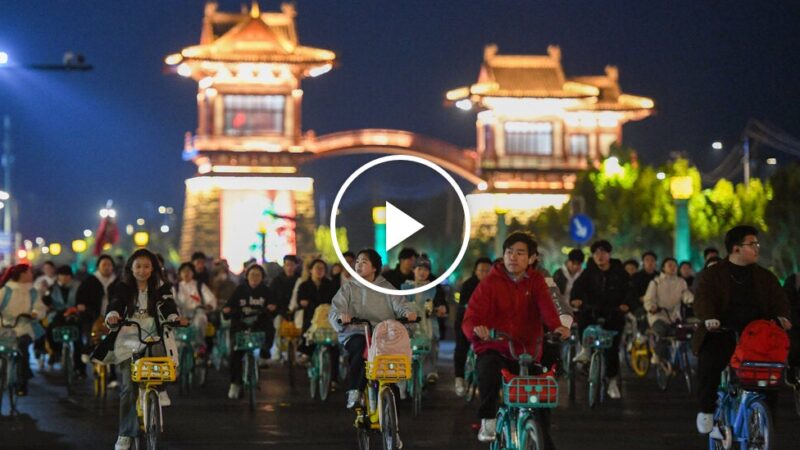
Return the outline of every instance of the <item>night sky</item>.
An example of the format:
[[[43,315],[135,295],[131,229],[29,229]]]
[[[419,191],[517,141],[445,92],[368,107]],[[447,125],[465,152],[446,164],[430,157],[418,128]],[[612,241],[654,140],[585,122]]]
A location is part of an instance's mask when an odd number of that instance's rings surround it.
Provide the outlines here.
[[[501,53],[546,53],[547,44],[561,45],[566,76],[601,74],[606,63],[619,66],[623,92],[655,98],[658,115],[624,127],[625,140],[648,162],[664,162],[674,150],[686,151],[706,170],[724,155],[709,148],[712,141],[721,140],[729,147],[736,141],[750,116],[770,122],[800,137],[800,84],[797,75],[800,64],[800,14],[796,1],[740,1],[676,0],[664,2],[576,0],[564,1],[354,1],[297,1],[297,26],[301,44],[335,50],[341,65],[327,75],[304,82],[304,127],[320,134],[349,129],[381,127],[414,131],[473,148],[475,114],[442,106],[445,90],[475,82],[486,43],[498,43]],[[14,149],[17,157],[12,190],[19,200],[19,223],[24,236],[66,241],[79,236],[83,228],[96,228],[98,211],[108,198],[115,201],[122,225],[149,214],[160,204],[182,209],[185,179],[194,173],[194,165],[181,160],[184,132],[196,128],[195,82],[162,72],[163,57],[199,41],[204,1],[0,1],[0,47],[19,63],[57,63],[66,49],[84,53],[96,70],[85,74],[0,69],[0,112],[12,116]],[[307,168],[307,174],[340,173],[342,181],[357,165],[359,158],[331,158]],[[338,181],[333,176],[316,182],[322,196]],[[219,1],[222,10],[238,10],[241,1]],[[280,2],[261,0],[262,10],[278,10]]]

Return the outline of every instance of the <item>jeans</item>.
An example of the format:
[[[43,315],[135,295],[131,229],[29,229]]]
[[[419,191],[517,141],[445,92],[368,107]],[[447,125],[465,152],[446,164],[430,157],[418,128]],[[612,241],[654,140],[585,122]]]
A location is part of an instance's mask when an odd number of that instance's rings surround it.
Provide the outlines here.
[[[352,335],[344,344],[349,360],[347,379],[347,390],[363,390],[366,386],[365,361],[363,356],[366,345],[366,337],[363,335]]]
[[[132,360],[129,359],[117,365],[119,370],[120,388],[119,421],[119,425],[118,436],[138,437],[139,429],[136,407],[137,398],[139,394],[138,384],[134,383],[131,379],[131,366]]]

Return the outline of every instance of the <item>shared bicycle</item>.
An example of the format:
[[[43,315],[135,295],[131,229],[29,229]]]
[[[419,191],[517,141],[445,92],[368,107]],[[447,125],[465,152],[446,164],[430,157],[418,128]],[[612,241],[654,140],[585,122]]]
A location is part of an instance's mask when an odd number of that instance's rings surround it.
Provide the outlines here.
[[[22,360],[22,354],[19,352],[17,335],[14,330],[21,319],[31,321],[35,320],[30,314],[19,314],[12,325],[5,324],[0,314],[0,415],[2,412],[2,399],[7,391],[10,406],[9,415],[15,415],[19,412],[16,408],[19,388],[24,375],[23,370],[26,362]]]

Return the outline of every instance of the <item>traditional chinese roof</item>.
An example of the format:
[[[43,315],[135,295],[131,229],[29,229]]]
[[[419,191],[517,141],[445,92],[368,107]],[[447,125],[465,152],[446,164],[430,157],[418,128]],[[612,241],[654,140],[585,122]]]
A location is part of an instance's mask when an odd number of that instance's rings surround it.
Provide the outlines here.
[[[299,45],[295,24],[296,11],[291,4],[283,4],[280,12],[261,12],[257,2],[253,1],[251,8],[240,13],[218,12],[216,1],[209,1],[206,5],[200,44],[183,49],[180,54],[184,60],[259,63],[286,63],[316,65],[321,64],[333,64],[336,55],[332,51]]]
[[[566,77],[561,62],[561,49],[556,46],[549,46],[547,55],[499,55],[497,45],[490,45],[485,48],[484,57],[477,83],[452,90],[447,93],[447,100],[453,102],[467,98],[477,103],[484,97],[539,98],[572,99],[582,99],[580,110],[612,110],[653,109],[653,101],[647,98],[623,94],[618,83],[618,69],[613,66],[607,66],[605,75],[577,77]]]

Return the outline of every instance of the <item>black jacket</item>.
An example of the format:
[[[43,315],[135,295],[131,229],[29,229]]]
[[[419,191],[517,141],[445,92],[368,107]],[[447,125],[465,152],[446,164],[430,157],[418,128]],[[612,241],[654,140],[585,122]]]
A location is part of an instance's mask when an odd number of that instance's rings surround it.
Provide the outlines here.
[[[99,316],[101,311],[102,300],[105,295],[105,291],[101,282],[96,276],[89,276],[81,283],[76,294],[76,300],[78,305],[83,304],[86,308],[86,317],[91,322],[95,321]],[[115,279],[108,287],[108,294],[109,308],[113,300],[112,295],[117,290],[120,283],[119,279]]]
[[[611,260],[609,270],[601,271],[592,258],[588,260],[587,266],[575,282],[572,289],[570,299],[580,299],[588,306],[594,308],[601,313],[613,312],[618,310],[619,306],[624,304],[630,306],[627,299],[629,284],[629,277],[620,260],[616,259]]]
[[[383,277],[393,285],[395,289],[401,289],[401,287],[405,281],[414,281],[414,275],[412,271],[407,275],[403,274],[400,269],[399,263],[394,269],[388,270],[382,273]]]
[[[651,281],[659,275],[658,271],[654,271],[653,273],[648,273],[643,270],[639,270],[630,277],[630,288],[628,294],[627,304],[635,308],[643,304],[641,298],[645,295]]]
[[[461,287],[460,292],[459,308],[467,308],[470,298],[477,287],[480,281],[475,275],[473,275],[463,283]]]
[[[800,290],[797,289],[796,285],[796,281],[798,274],[793,274],[785,280],[783,287],[790,305],[792,315],[791,319],[794,326],[800,326]]]
[[[231,329],[235,331],[246,328],[253,323],[266,323],[269,314],[267,308],[267,304],[274,304],[270,299],[270,290],[265,284],[259,284],[256,288],[251,288],[249,284],[246,282],[237,286],[230,298],[225,305],[226,308],[230,308],[230,312],[223,316],[231,320]]]
[[[264,296],[269,300],[269,303],[277,305],[277,312],[284,315],[288,310],[289,305],[294,287],[299,277],[295,276],[287,277],[285,272],[281,272],[277,277],[275,277],[269,287],[270,292]],[[247,285],[246,279],[243,285]]]

